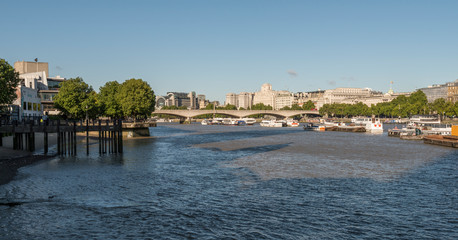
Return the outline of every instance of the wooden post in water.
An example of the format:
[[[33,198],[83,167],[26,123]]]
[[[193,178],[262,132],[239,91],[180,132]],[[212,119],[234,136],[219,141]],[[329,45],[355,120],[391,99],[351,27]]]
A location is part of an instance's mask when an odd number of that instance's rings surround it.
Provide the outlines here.
[[[119,143],[120,147],[119,149],[119,153],[123,153],[123,142],[122,127],[122,121],[120,118],[119,123]]]
[[[101,124],[101,120],[98,120],[99,131],[99,135],[98,139],[99,143],[99,154],[102,154],[102,135]]]
[[[72,155],[73,153],[72,154],[73,145],[72,136],[73,138],[72,133],[72,131],[67,131],[68,141],[68,155]]]
[[[3,139],[2,139],[3,137],[3,133],[0,133],[0,147],[3,146]],[[0,128],[2,124],[2,123],[1,119],[0,122]]]
[[[48,135],[47,130],[48,122],[47,119],[44,123],[44,128],[43,126],[44,132],[44,154],[46,155],[48,152]]]
[[[65,131],[63,131],[61,132],[63,141],[62,140],[63,146],[64,147],[62,147],[64,155],[68,154],[67,153],[67,145],[66,140],[67,142]]]
[[[25,139],[25,145],[23,149],[24,151],[24,149],[28,151],[31,149],[29,149],[30,141],[30,131],[29,133],[25,132],[24,134],[23,132],[23,135]],[[26,126],[27,122],[23,122],[23,130],[27,129],[26,128]],[[30,116],[29,118],[29,123],[30,121]]]
[[[113,131],[109,126],[108,131],[108,149],[110,150],[107,150],[111,153],[113,153]],[[108,122],[107,123],[108,125]]]
[[[58,153],[60,156],[62,153],[62,148],[61,150],[62,144],[61,140],[60,125],[60,120],[57,120],[57,137]]]
[[[35,152],[35,133],[33,132],[33,128],[35,120],[32,120],[30,126],[29,144],[29,151],[33,152],[34,150]]]
[[[86,119],[86,152],[88,156],[89,154],[89,121],[90,120]]]
[[[76,137],[77,133],[76,135],[76,121],[74,121],[73,124],[74,124],[73,127],[73,134],[72,132],[73,136],[73,155],[75,155],[76,157],[77,153]]]

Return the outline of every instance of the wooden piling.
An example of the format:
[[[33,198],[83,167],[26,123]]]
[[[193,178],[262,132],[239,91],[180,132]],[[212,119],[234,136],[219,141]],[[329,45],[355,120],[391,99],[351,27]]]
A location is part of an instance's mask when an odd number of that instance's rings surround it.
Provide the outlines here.
[[[73,155],[76,156],[77,154],[77,144],[76,144],[77,142],[76,137],[77,133],[76,128],[76,121],[74,121],[73,130]]]
[[[57,123],[57,145],[58,149],[57,152],[59,155],[62,154],[61,148],[62,146],[61,141],[60,126],[60,120],[58,120]]]
[[[89,121],[90,120],[86,119],[86,152],[88,156],[89,154]]]
[[[123,153],[123,145],[122,136],[123,138],[122,133],[122,121],[120,118],[118,121],[118,137],[119,149],[119,153]]]
[[[98,125],[99,135],[98,139],[99,145],[99,154],[102,154],[102,135],[101,124],[101,120],[98,120]]]
[[[45,120],[43,129],[44,133],[44,154],[46,155],[48,152],[48,133],[47,131],[48,121],[46,121]]]

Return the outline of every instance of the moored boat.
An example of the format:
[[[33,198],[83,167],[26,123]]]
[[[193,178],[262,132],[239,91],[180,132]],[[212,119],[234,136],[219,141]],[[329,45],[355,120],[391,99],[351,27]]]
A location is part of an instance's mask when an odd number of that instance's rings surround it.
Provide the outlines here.
[[[308,124],[304,125],[303,129],[306,131],[319,131],[319,126],[312,123],[306,123]]]
[[[212,125],[212,120],[210,119],[205,119],[201,121],[201,125]]]
[[[276,120],[262,120],[260,124],[260,126],[265,127],[283,127],[284,125],[284,123]]]
[[[299,127],[300,125],[298,121],[293,119],[288,119],[287,118],[286,123],[288,127]]]
[[[242,118],[241,120],[245,121],[246,125],[254,125],[252,124],[256,123],[256,119],[252,118]]]
[[[383,133],[383,123],[377,118],[374,117],[370,118],[360,118],[352,119],[352,122],[357,126],[364,126],[366,130],[366,132],[373,133]]]

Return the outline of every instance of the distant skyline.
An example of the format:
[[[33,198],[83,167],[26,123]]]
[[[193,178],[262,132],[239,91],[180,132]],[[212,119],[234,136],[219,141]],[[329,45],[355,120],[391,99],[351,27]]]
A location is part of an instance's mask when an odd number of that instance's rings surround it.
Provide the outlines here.
[[[254,92],[259,91],[262,84],[270,82],[275,90],[288,90],[292,92],[311,91],[341,87],[371,88],[378,91],[388,92],[392,80],[394,92],[405,92],[432,85],[455,81],[458,77],[458,1],[362,1],[272,1],[268,0],[230,1],[195,0],[191,1],[27,1],[7,1],[2,4],[2,15],[3,19],[0,56],[13,65],[15,61],[33,61],[36,57],[41,62],[48,62],[50,75],[68,78],[81,77],[97,91],[108,81],[122,82],[131,78],[140,78],[148,82],[157,95],[164,95],[168,92],[194,92],[206,95],[207,99],[224,102],[226,93]]]

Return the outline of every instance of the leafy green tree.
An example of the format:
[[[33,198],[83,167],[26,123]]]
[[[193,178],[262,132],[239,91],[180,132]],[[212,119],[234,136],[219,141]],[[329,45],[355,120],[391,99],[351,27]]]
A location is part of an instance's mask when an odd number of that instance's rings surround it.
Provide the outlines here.
[[[303,110],[303,108],[297,104],[293,104],[291,107],[291,110]]]
[[[0,95],[0,105],[3,104],[11,104],[17,97],[16,93],[16,89],[20,81],[19,76],[19,75],[14,69],[11,65],[7,64],[9,63],[3,59],[0,59],[0,90],[1,88]]]
[[[458,116],[458,101],[456,102],[455,103],[451,109],[452,113],[452,116],[456,116],[454,117]]]
[[[209,103],[205,108],[205,110],[213,110],[214,108],[214,104],[213,103]]]
[[[264,105],[263,103],[259,103],[254,105],[251,107],[251,110],[271,110],[273,109],[272,106],[268,105]]]
[[[86,108],[88,118],[94,119],[95,118],[100,115],[101,115],[102,111],[101,111],[97,93],[94,91],[92,91],[87,94],[87,98],[82,102],[82,106],[88,106],[87,110]]]
[[[315,109],[316,107],[314,103],[310,100],[308,101],[307,102],[303,104],[302,109],[304,110],[308,110]]]
[[[178,107],[173,105],[174,106],[166,106],[162,107],[162,110],[187,110],[187,107],[186,106],[182,106]]]
[[[103,112],[105,116],[114,117],[118,117],[122,116],[122,113],[120,103],[118,102],[117,95],[120,89],[120,84],[116,81],[109,81],[111,82],[107,82],[104,86],[100,87],[100,91],[98,95],[98,97],[100,104],[100,108],[102,112]]]
[[[154,110],[155,106],[155,97],[154,92],[151,88],[147,82],[145,82],[141,79],[129,79],[122,83],[118,92],[116,100],[120,103],[120,106],[124,116],[129,117],[135,117],[135,119],[142,116],[150,116]]]
[[[237,107],[234,105],[228,104],[222,109],[229,110],[237,110]]]
[[[82,78],[78,77],[67,80],[61,83],[59,92],[54,98],[54,103],[55,107],[59,109],[64,115],[67,115],[73,118],[77,118],[81,119],[85,117],[87,113],[91,113],[92,117],[98,111],[97,100],[96,95],[92,87],[85,83]]]
[[[280,109],[281,110],[293,110],[288,106],[286,106]]]
[[[447,112],[447,104],[445,99],[443,98],[439,98],[434,101],[432,105],[433,107],[433,111],[442,116]]]

